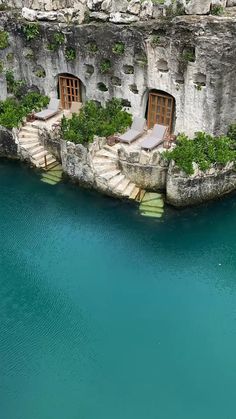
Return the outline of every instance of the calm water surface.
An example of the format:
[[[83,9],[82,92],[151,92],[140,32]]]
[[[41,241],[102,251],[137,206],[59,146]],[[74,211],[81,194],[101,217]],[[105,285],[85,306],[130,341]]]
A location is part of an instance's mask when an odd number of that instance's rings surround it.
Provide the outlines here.
[[[0,161],[0,419],[236,419],[236,196],[196,209],[177,212],[169,210],[161,222],[139,217],[135,206],[109,199],[71,185],[50,186],[40,182],[38,175],[23,166]]]

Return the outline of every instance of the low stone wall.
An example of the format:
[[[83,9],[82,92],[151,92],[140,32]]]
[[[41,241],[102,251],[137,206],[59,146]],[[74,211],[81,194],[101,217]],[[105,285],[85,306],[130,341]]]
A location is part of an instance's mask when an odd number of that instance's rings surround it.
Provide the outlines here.
[[[0,127],[0,157],[6,157],[16,159],[20,158],[19,157],[18,152],[18,148],[14,131],[9,130],[1,126]]]
[[[193,176],[188,176],[176,167],[172,161],[167,174],[166,193],[166,198],[168,203],[176,207],[185,207],[194,205],[218,198],[235,190],[236,188],[236,172],[234,168],[234,163],[229,163],[223,168],[213,168],[204,173],[196,169]]]
[[[61,146],[61,158],[63,171],[71,178],[71,180],[79,184],[84,187],[94,187],[94,175],[91,164],[91,158],[89,148],[84,146],[81,144],[75,144],[71,142],[68,142],[61,140],[60,144]]]
[[[166,180],[168,168],[169,163],[162,158],[161,154],[157,151],[152,152],[138,151],[128,151],[124,149],[126,148],[121,148],[118,153],[120,166],[125,176],[141,188],[153,191],[165,190],[166,186]]]

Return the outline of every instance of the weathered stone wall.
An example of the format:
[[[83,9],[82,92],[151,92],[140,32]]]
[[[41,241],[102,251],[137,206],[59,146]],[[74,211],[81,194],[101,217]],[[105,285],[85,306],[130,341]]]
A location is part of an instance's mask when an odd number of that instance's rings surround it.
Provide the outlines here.
[[[51,96],[58,96],[58,74],[68,73],[79,77],[83,85],[84,98],[96,100],[102,103],[115,96],[124,99],[133,115],[146,115],[149,90],[154,89],[168,93],[175,98],[175,108],[174,129],[175,133],[184,132],[191,136],[199,130],[217,134],[227,131],[228,125],[236,119],[236,63],[235,59],[236,51],[236,18],[196,17],[179,17],[172,21],[159,21],[154,24],[136,25],[117,25],[106,23],[77,26],[54,23],[40,23],[40,36],[29,42],[24,37],[22,31],[23,23],[10,18],[5,14],[1,19],[2,26],[10,35],[8,48],[0,51],[0,57],[5,69],[11,69],[17,79],[25,79],[29,85],[35,85],[42,91]],[[54,33],[63,32],[66,41],[55,51],[49,50],[48,45],[52,44]],[[1,98],[6,97],[6,84],[3,72],[0,76]],[[113,50],[117,42],[124,43],[125,51],[121,54],[115,54]],[[72,47],[76,53],[76,59],[71,61],[66,58],[66,51]],[[102,66],[105,60],[109,60],[110,68],[105,73]],[[96,51],[91,50],[96,44]],[[8,60],[11,54],[12,60]]]
[[[15,137],[13,132],[1,126],[0,127],[0,157],[5,157],[17,159],[18,157],[18,147],[16,142]]]
[[[162,158],[160,153],[156,151],[148,153],[143,150],[137,151],[129,151],[125,148],[121,148],[118,153],[120,166],[125,176],[134,183],[141,188],[149,190],[157,191],[166,189],[166,179],[169,163]]]
[[[225,168],[212,168],[205,173],[201,172],[196,168],[195,172],[193,176],[188,176],[177,168],[172,161],[169,167],[166,186],[166,198],[168,203],[176,207],[185,207],[198,204],[221,197],[222,196],[235,190],[236,188],[236,172],[234,168],[234,164],[232,163],[227,164]]]

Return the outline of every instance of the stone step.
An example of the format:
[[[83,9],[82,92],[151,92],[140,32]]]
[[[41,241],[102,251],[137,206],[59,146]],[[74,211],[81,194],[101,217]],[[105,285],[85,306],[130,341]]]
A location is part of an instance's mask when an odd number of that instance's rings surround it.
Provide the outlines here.
[[[40,143],[34,143],[36,144],[31,144],[30,147],[23,147],[31,154],[35,152],[35,151],[39,149],[39,150],[43,148],[42,147]]]
[[[115,190],[118,186],[125,178],[125,176],[124,175],[120,173],[109,181],[108,184],[110,188],[110,189]]]
[[[59,183],[60,182],[49,179],[43,178],[45,179],[41,179],[42,182],[49,184],[53,186]]]
[[[94,157],[93,160],[93,165],[96,166],[101,166],[111,164],[115,164],[115,163],[112,159],[112,161],[107,157],[103,158],[105,157]]]
[[[126,188],[124,192],[124,195],[128,197],[130,197],[130,196],[132,192],[136,187],[136,185],[132,182],[130,180],[130,182]]]
[[[103,149],[101,150],[98,152],[97,152],[95,156],[98,157],[106,157],[112,160],[116,160],[117,158],[117,154],[112,153],[109,151]]]
[[[49,153],[46,155],[47,161],[47,167],[52,164],[55,163],[56,163],[56,159],[51,155]],[[45,162],[44,157],[42,158],[37,160],[37,163],[40,165],[38,166],[45,167]]]
[[[26,125],[22,127],[20,131],[21,132],[34,132],[38,133],[39,130],[38,127],[37,127],[30,125]]]
[[[141,204],[139,208],[140,208],[140,211],[145,212],[155,213],[159,213],[163,214],[164,212],[164,211],[163,207],[153,207],[147,206],[143,204]]]
[[[101,175],[109,171],[116,170],[118,170],[116,164],[109,163],[109,164],[104,165],[100,167],[98,166],[97,165],[95,169],[96,171],[99,175]]]
[[[49,171],[42,173],[41,179],[47,179],[52,180],[58,182],[60,182],[62,179],[62,172],[59,174],[58,175],[50,171]]]
[[[116,176],[121,173],[120,170],[119,170],[115,169],[117,170],[113,170],[107,171],[108,172],[101,174],[100,172],[100,177],[101,177],[107,180],[107,181],[111,179],[115,176]]]
[[[143,216],[157,218],[162,218],[163,214],[159,213],[158,215],[158,213],[154,213],[148,212],[142,211],[144,212],[139,213]]]
[[[128,196],[125,193],[125,191],[130,182],[130,180],[125,177],[124,178],[116,188],[116,192],[120,193],[123,196]]]
[[[135,185],[135,186],[129,197],[131,199],[135,200],[137,197],[140,191],[140,188]]]
[[[39,145],[39,141],[38,138],[36,139],[37,138],[33,139],[26,139],[22,138],[24,139],[19,139],[19,143],[22,147],[23,145],[27,146],[31,146],[30,145],[38,143]]]
[[[59,161],[55,160],[56,161],[51,164],[48,164],[47,171],[53,171],[58,172],[56,171],[61,172],[59,171],[63,172],[61,164],[57,162]]]
[[[158,193],[154,192],[145,192],[145,196],[143,197],[142,201],[147,201],[159,198],[162,198],[162,195]]]
[[[37,147],[36,147],[32,150],[30,150],[30,152],[31,156],[35,159],[39,159],[37,158],[44,156],[46,153],[45,149],[41,146]]]
[[[38,135],[33,133],[21,132],[19,135],[19,139],[38,139]]]
[[[143,199],[140,205],[140,209],[143,206],[151,208],[163,208],[164,206],[164,201],[161,199],[155,199],[157,200],[145,201]]]
[[[101,152],[103,150],[105,150],[117,157],[117,149],[113,149],[115,148],[108,145],[106,145],[102,148]]]

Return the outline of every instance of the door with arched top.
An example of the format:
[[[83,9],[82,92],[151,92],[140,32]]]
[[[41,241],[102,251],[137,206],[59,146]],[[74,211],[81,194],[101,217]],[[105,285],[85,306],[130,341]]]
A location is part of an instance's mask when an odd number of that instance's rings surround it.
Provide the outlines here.
[[[69,75],[63,75],[59,76],[59,92],[61,103],[62,108],[65,109],[69,109],[71,105],[72,102],[79,102],[81,101],[80,80],[76,77]]]
[[[148,129],[152,128],[156,124],[164,125],[169,127],[170,132],[172,132],[173,126],[174,104],[174,98],[170,95],[166,93],[162,92],[153,91],[149,93],[147,118],[148,120]]]

